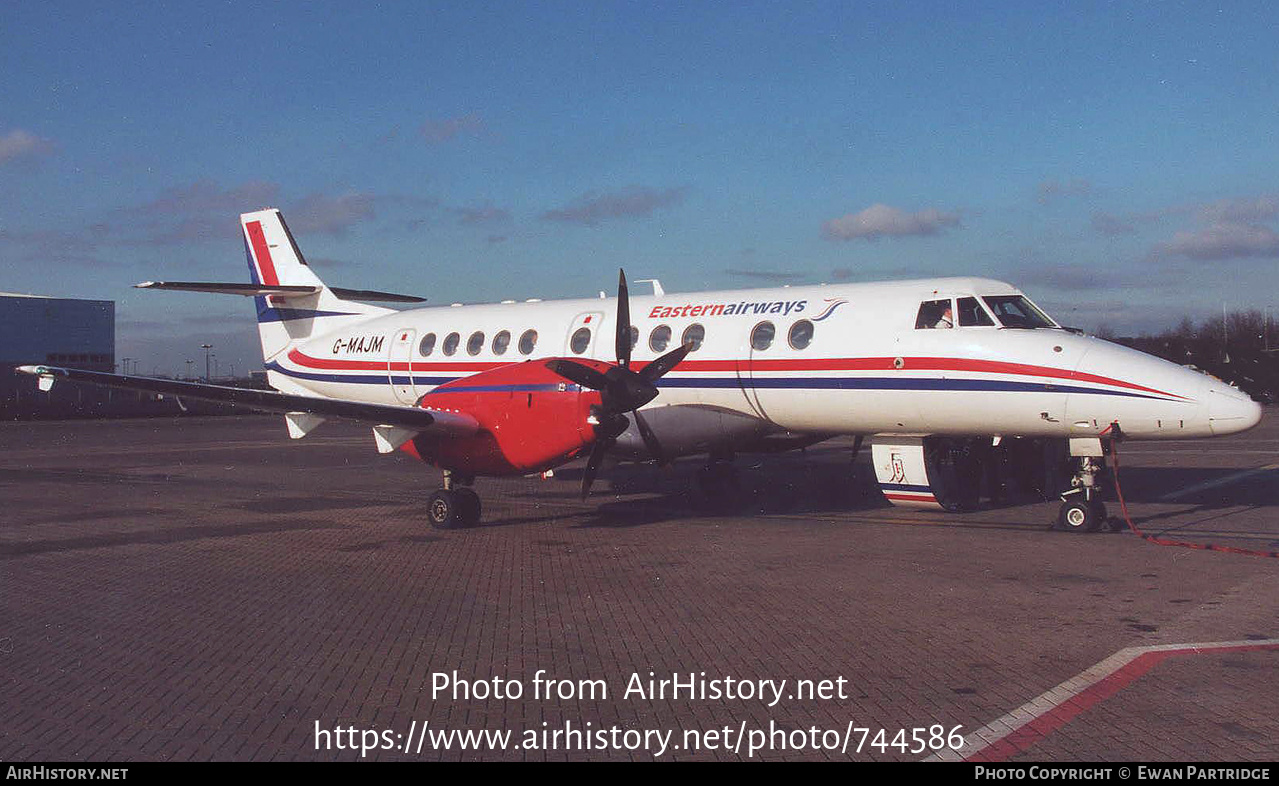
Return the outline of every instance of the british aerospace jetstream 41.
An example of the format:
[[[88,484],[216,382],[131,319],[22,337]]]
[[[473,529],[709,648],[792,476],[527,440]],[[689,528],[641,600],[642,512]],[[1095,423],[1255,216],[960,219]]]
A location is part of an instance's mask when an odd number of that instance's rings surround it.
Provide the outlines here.
[[[470,487],[476,477],[539,473],[588,454],[582,489],[584,496],[605,457],[663,462],[680,455],[707,454],[712,459],[699,478],[712,493],[731,487],[733,453],[803,447],[840,434],[869,439],[880,489],[893,504],[958,510],[973,505],[983,472],[1010,443],[1059,446],[1073,478],[1058,520],[1062,529],[1095,530],[1105,517],[1095,482],[1113,439],[1180,439],[1237,433],[1258,423],[1262,409],[1244,394],[1217,379],[1121,346],[1063,329],[1013,286],[994,280],[967,278],[671,294],[654,281],[652,295],[630,297],[623,273],[615,300],[590,299],[393,310],[371,302],[416,300],[386,293],[330,288],[307,265],[278,210],[267,209],[240,216],[252,283],[147,282],[139,287],[252,295],[271,392],[45,366],[22,366],[46,389],[59,379],[234,403],[284,414],[289,436],[301,439],[329,417],[370,423],[378,451],[402,450],[443,470],[443,485],[429,497],[428,518],[439,527],[474,525],[480,518],[480,499]]]

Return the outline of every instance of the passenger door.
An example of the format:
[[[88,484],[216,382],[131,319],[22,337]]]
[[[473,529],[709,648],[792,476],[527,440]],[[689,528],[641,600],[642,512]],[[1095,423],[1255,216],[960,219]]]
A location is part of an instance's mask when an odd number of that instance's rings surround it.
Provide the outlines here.
[[[596,352],[603,352],[608,360],[612,362],[612,335],[608,336],[607,350],[603,349],[598,336],[603,327],[603,312],[585,312],[577,315],[571,323],[566,335],[563,356],[568,357],[594,357]]]
[[[418,398],[412,372],[412,358],[416,337],[416,330],[404,327],[396,332],[391,343],[388,358],[388,378],[396,400],[405,404],[414,404]]]

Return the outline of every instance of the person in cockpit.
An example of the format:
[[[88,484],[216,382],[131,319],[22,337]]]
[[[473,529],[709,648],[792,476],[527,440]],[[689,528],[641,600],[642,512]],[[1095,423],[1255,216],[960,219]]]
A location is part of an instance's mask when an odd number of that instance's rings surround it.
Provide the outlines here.
[[[953,327],[953,315],[951,306],[947,305],[944,309],[942,316],[934,325],[934,329],[949,329]]]

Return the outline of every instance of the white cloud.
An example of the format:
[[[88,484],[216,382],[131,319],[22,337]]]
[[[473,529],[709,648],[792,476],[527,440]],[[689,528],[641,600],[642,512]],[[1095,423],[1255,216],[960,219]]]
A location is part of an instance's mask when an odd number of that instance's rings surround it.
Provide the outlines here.
[[[834,240],[877,239],[881,237],[899,237],[936,235],[945,228],[957,226],[960,218],[958,212],[945,212],[932,208],[912,213],[908,213],[900,209],[882,204],[876,204],[857,213],[829,220],[823,224],[823,232],[828,239]]]
[[[440,119],[427,119],[419,128],[419,133],[428,144],[440,144],[463,134],[478,135],[484,130],[484,121],[476,112],[462,115]]]
[[[1264,195],[1256,198],[1226,199],[1204,205],[1200,210],[1200,216],[1206,221],[1233,223],[1245,223],[1270,220],[1279,215],[1279,198],[1272,195]]]
[[[462,206],[450,208],[451,212],[458,216],[460,224],[497,224],[511,221],[511,213],[505,209],[487,203],[480,205],[470,206]]]
[[[1222,221],[1193,232],[1181,231],[1176,233],[1172,240],[1156,247],[1155,253],[1159,255],[1182,256],[1197,260],[1222,260],[1236,258],[1265,257],[1279,257],[1279,234],[1265,226]]]
[[[39,155],[49,152],[53,149],[53,143],[49,140],[37,136],[21,129],[14,129],[0,137],[0,164],[23,157]]]
[[[354,225],[373,218],[376,196],[365,193],[349,193],[336,196],[320,193],[314,193],[305,197],[290,209],[290,227],[299,234],[314,233],[340,235]]]
[[[1127,234],[1133,234],[1137,232],[1134,220],[1099,211],[1093,214],[1091,221],[1093,227],[1102,234],[1110,236],[1115,236]]]
[[[586,194],[570,205],[545,212],[541,215],[542,220],[576,223],[593,226],[607,219],[638,217],[646,216],[658,209],[672,206],[682,202],[687,189],[682,187],[660,190],[638,186],[632,186],[615,192]]]
[[[202,180],[165,189],[158,198],[137,208],[138,212],[146,214],[171,214],[214,213],[220,216],[272,206],[278,199],[279,187],[276,183],[261,181],[250,181],[240,185],[225,189],[208,180]]]

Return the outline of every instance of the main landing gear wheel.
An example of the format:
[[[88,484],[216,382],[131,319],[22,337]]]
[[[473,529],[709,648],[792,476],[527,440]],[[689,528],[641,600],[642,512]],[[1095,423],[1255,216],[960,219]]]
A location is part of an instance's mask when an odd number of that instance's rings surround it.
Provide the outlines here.
[[[1076,499],[1068,501],[1063,504],[1060,510],[1057,523],[1060,530],[1074,532],[1092,532],[1099,529],[1106,519],[1106,510],[1102,502],[1095,500]]]
[[[474,526],[478,523],[481,511],[481,504],[477,493],[468,488],[458,488],[454,489],[440,489],[431,495],[428,502],[428,517],[433,527],[440,529],[449,529]]]
[[[460,500],[461,516],[464,526],[471,527],[479,524],[482,509],[481,501],[477,493],[472,488],[458,488],[453,490]]]

